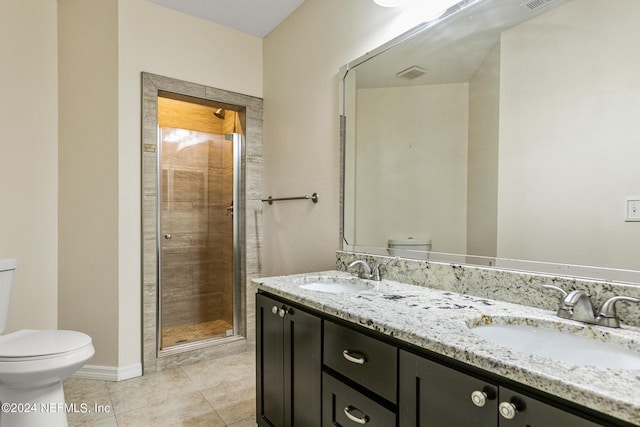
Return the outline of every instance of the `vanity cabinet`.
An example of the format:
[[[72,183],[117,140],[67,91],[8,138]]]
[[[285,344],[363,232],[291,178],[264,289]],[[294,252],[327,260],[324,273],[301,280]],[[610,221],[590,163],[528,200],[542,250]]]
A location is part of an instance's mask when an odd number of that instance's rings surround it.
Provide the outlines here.
[[[399,427],[432,426],[516,427],[595,427],[600,425],[556,407],[509,389],[445,366],[433,361],[401,349],[399,357],[400,361],[399,398],[400,402]]]
[[[397,425],[397,356],[398,348],[392,345],[350,328],[324,319],[323,356],[325,370],[323,377],[323,426],[346,427],[360,425],[388,427]]]
[[[525,392],[516,384],[499,376],[461,365],[454,360],[448,361],[429,352],[324,314],[315,314],[301,306],[268,294],[258,293],[256,297],[257,426],[286,427],[354,427],[359,425],[393,427],[558,427],[632,426],[632,425],[529,389]]]
[[[321,425],[321,367],[322,328],[320,318],[282,301],[260,294],[256,294],[256,371],[257,381],[256,400],[257,420],[259,426],[291,427],[314,427]]]

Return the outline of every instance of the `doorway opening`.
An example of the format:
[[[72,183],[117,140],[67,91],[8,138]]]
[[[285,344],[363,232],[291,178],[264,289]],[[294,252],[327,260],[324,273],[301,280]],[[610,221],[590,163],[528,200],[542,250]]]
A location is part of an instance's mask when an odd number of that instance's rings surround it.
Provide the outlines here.
[[[243,215],[241,171],[245,111],[244,107],[167,92],[158,91],[158,114],[157,238],[158,264],[158,353],[174,352],[239,335],[240,281],[239,218]]]
[[[142,353],[144,374],[200,361],[240,353],[251,349],[255,342],[255,325],[253,321],[255,288],[250,279],[261,275],[262,218],[262,122],[263,100],[259,98],[218,88],[150,73],[144,71],[141,75],[142,124],[141,129],[141,205],[142,257],[141,261],[142,327]],[[234,166],[234,172],[239,175],[234,184],[238,190],[232,199],[225,198],[221,201],[224,211],[216,214],[233,221],[234,244],[233,249],[234,287],[233,294],[233,321],[221,328],[225,333],[206,333],[193,338],[187,336],[187,331],[174,331],[180,335],[173,344],[169,339],[162,343],[162,320],[167,321],[168,314],[161,313],[161,301],[181,301],[177,312],[188,311],[206,313],[206,304],[193,308],[185,304],[188,299],[169,293],[161,297],[161,246],[167,243],[176,244],[180,239],[174,236],[181,233],[161,228],[161,200],[164,191],[161,187],[160,156],[162,149],[158,105],[168,99],[211,108],[200,116],[194,114],[193,118],[222,120],[222,135],[233,135],[234,141],[225,140],[225,145],[231,142],[239,154],[240,167]],[[173,175],[173,200],[176,204],[176,184],[188,182],[189,173],[196,170],[185,170]],[[219,131],[211,132],[178,124],[163,123],[162,127],[185,130],[194,133],[221,135]],[[202,250],[192,252],[207,260],[216,254],[207,253],[202,243]],[[193,267],[186,277],[195,277],[203,273]],[[208,322],[198,320],[191,325],[164,325],[170,327],[186,327]],[[183,227],[188,221],[177,216],[174,221]],[[185,143],[180,151],[181,155],[188,153]],[[233,212],[226,213],[233,199]],[[165,271],[166,281],[172,273]],[[183,214],[190,214],[189,209],[183,209]],[[164,234],[171,234],[171,239],[165,239]],[[197,221],[205,221],[202,213]],[[175,270],[178,277],[186,275]],[[204,178],[199,181],[201,186],[205,185]],[[166,180],[172,175],[167,171]]]

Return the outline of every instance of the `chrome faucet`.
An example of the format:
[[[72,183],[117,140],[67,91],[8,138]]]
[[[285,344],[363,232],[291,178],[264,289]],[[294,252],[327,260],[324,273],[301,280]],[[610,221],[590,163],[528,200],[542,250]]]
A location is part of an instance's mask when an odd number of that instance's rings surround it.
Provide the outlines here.
[[[542,285],[544,288],[558,291],[563,295],[556,315],[562,318],[603,326],[618,328],[620,327],[620,320],[617,315],[615,304],[618,301],[623,301],[640,303],[640,299],[626,296],[615,296],[605,301],[595,316],[593,305],[588,295],[584,292],[580,290],[574,290],[568,293],[559,287],[552,285]]]
[[[591,301],[588,295],[584,292],[580,290],[575,290],[568,293],[559,287],[552,285],[543,285],[544,288],[551,289],[561,292],[563,296],[557,312],[558,317],[594,324],[595,322],[594,309]]]
[[[365,279],[379,281],[381,280],[380,268],[384,266],[384,264],[376,264],[372,270],[368,263],[362,260],[357,260],[350,263],[347,267],[349,269],[353,268],[359,265],[361,266],[361,271],[359,275],[360,278]]]

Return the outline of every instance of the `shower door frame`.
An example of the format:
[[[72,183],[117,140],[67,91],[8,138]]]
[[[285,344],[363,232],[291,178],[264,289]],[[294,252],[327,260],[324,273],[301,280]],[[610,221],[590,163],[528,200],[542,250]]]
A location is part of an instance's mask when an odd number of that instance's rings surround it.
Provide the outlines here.
[[[252,350],[255,346],[255,298],[256,286],[250,279],[262,276],[262,179],[263,171],[262,138],[263,102],[261,98],[146,72],[141,72],[141,123],[141,231],[142,235],[141,284],[142,316],[142,361],[144,374],[195,362]],[[232,110],[236,107],[244,107],[244,139],[241,169],[242,185],[240,199],[244,208],[244,213],[236,212],[242,237],[236,250],[240,251],[239,261],[240,293],[235,295],[240,301],[239,319],[236,323],[237,335],[226,339],[208,341],[206,346],[162,354],[158,353],[157,322],[158,305],[157,214],[157,160],[158,96],[164,92],[188,98],[195,98],[229,106]]]
[[[158,124],[157,131],[157,175],[156,179],[157,193],[157,225],[156,229],[157,277],[158,282],[157,295],[157,328],[156,343],[158,356],[175,354],[208,346],[215,342],[226,340],[234,340],[242,336],[240,329],[242,308],[240,295],[242,294],[241,281],[242,274],[241,265],[242,258],[241,243],[244,239],[244,228],[241,219],[244,215],[244,207],[243,190],[244,186],[242,160],[245,156],[245,150],[244,135],[237,133],[225,134],[224,139],[232,142],[233,164],[232,217],[232,280],[233,298],[232,302],[233,320],[233,335],[222,337],[214,337],[186,343],[173,345],[162,349],[162,288],[163,284],[162,275],[162,246],[163,238],[162,223],[162,157],[162,135],[161,128]]]

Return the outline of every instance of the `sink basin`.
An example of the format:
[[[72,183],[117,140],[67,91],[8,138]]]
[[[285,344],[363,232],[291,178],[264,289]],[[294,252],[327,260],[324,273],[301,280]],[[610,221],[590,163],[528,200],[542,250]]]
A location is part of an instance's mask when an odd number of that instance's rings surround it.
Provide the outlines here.
[[[336,280],[324,279],[325,280],[317,279],[298,286],[301,287],[299,288],[320,292],[337,294],[342,293],[355,293],[364,291],[373,288],[373,285],[363,281]]]
[[[640,369],[640,354],[613,344],[582,336],[547,328],[513,324],[506,325],[500,324],[493,324],[474,327],[469,330],[475,334],[489,341],[520,351],[577,365],[592,366],[603,368],[626,369]]]

